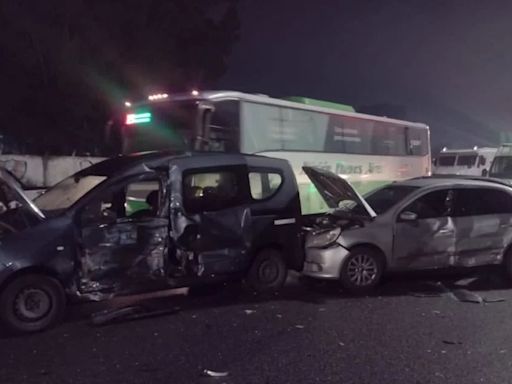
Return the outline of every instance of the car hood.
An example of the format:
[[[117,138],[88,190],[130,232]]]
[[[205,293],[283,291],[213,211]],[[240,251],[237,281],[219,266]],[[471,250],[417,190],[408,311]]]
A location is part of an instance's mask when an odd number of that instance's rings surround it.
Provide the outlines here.
[[[35,216],[39,219],[44,219],[45,217],[43,213],[39,209],[24,192],[19,182],[5,169],[0,167],[0,188],[2,188],[5,196],[9,201],[5,202],[7,204],[14,200],[20,204],[29,212]]]
[[[362,207],[366,213],[364,216],[371,218],[376,217],[376,214],[369,204],[364,199],[351,185],[348,181],[329,171],[315,167],[304,166],[303,169],[306,174],[312,182],[325,201],[329,208],[334,209],[340,208],[340,203],[343,201],[349,200],[353,201]]]

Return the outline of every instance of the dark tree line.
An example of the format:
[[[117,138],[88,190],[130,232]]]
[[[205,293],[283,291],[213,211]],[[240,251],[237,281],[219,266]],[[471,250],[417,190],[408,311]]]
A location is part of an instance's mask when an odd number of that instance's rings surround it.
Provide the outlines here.
[[[8,146],[32,153],[68,154],[101,151],[103,144],[103,132],[106,122],[127,98],[136,99],[155,91],[177,91],[209,87],[225,72],[227,59],[239,34],[238,0],[3,0],[0,4],[0,132]]]

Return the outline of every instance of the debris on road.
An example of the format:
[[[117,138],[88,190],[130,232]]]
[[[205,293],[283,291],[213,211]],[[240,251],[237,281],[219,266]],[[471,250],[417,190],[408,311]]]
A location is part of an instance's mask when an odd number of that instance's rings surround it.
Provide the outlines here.
[[[339,342],[337,343],[341,346],[345,346],[346,345],[342,342]]]
[[[305,328],[305,326],[303,325],[295,325],[296,328],[301,329]]]
[[[229,372],[221,372],[209,370],[205,369],[203,372],[203,375],[207,377],[225,377],[229,375]]]
[[[251,310],[247,309],[243,311],[248,315],[256,312],[256,310]]]
[[[473,292],[469,291],[465,289],[456,289],[451,291],[451,294],[452,298],[461,302],[466,302],[480,304],[483,302],[483,298],[479,295]]]
[[[418,291],[413,291],[409,293],[411,296],[424,298],[425,297],[440,297],[444,294],[449,292],[449,289],[441,282],[424,282]]]
[[[442,343],[450,345],[462,345],[463,343],[459,341],[446,340],[442,340]]]
[[[504,298],[485,298],[483,299],[484,303],[493,303],[504,302],[507,300]]]
[[[282,315],[280,314],[276,314],[277,319],[278,318],[282,318]]]
[[[464,278],[459,280],[455,282],[455,285],[460,286],[467,286],[473,283],[478,280],[479,280],[479,277],[470,277],[468,278]]]
[[[119,308],[113,309],[109,309],[95,313],[91,315],[91,323],[97,326],[106,325],[113,322],[135,320],[149,318],[171,314],[174,314],[180,311],[174,308],[159,310],[151,310],[143,306],[131,306],[129,307]]]

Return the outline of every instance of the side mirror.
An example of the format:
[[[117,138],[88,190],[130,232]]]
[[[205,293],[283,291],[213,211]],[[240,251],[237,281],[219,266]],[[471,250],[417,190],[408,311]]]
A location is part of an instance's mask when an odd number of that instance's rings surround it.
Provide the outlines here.
[[[415,221],[418,219],[418,215],[416,213],[408,211],[404,211],[399,216],[401,221]]]

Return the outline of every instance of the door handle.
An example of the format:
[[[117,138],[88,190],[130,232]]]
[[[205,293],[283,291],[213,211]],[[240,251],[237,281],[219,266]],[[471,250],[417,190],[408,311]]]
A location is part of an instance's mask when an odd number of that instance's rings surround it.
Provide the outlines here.
[[[508,228],[512,227],[512,224],[508,223],[510,224],[502,224],[501,223],[500,228]]]
[[[439,231],[439,234],[452,234],[453,232],[453,230],[449,229],[443,229]]]

